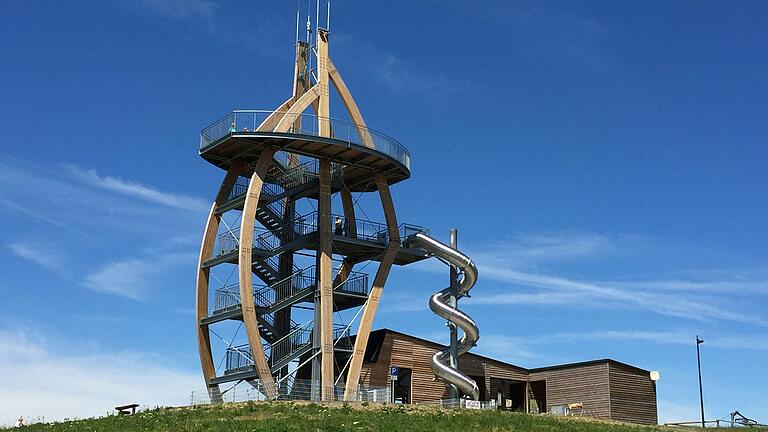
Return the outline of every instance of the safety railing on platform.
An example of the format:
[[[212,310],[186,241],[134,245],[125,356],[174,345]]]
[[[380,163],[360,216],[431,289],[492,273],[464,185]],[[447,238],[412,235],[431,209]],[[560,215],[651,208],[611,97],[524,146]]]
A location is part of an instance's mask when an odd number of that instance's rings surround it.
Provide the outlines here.
[[[295,329],[288,334],[287,336],[282,338],[270,346],[271,355],[273,364],[280,362],[305,347],[312,342],[312,322]]]
[[[226,285],[215,290],[214,297],[213,314],[219,313],[239,307],[241,303],[239,290],[237,284],[232,285]]]
[[[351,327],[341,324],[334,324],[333,338],[335,342],[335,349],[350,350],[354,349],[354,344],[350,336],[351,331]]]
[[[334,286],[334,290],[367,295],[369,291],[368,278],[368,274],[353,271],[348,274],[347,278],[343,281],[340,286]],[[334,269],[333,274],[334,281],[338,275],[338,269]]]
[[[385,223],[375,222],[357,218],[354,221],[354,234],[353,236],[352,224],[342,215],[332,215],[331,219],[332,225],[332,234],[339,236],[348,237],[385,244],[389,242],[389,232]],[[298,233],[310,233],[318,230],[318,212],[313,212],[296,218],[295,223],[296,226],[294,230]],[[401,241],[410,235],[417,233],[429,234],[429,229],[415,225],[402,223],[398,228]]]
[[[216,243],[215,250],[218,251],[218,255],[222,255],[236,251],[239,249],[239,238],[240,228],[239,227],[227,231],[218,235]]]
[[[275,250],[287,241],[293,238],[314,233],[318,231],[318,212],[312,212],[301,216],[295,214],[293,223],[286,223],[280,228],[272,230],[264,230],[257,227],[253,243],[253,248],[268,251]],[[386,224],[362,219],[355,219],[354,223],[355,229],[354,236],[347,220],[341,215],[332,215],[332,233],[337,236],[347,237],[384,244],[389,243],[389,234]],[[222,254],[237,250],[238,246],[239,228],[219,235],[217,250]],[[401,241],[414,233],[429,233],[429,229],[415,225],[402,223],[398,228]]]
[[[280,112],[275,115],[286,116],[282,124],[290,124],[289,128],[283,133],[287,135],[301,135],[315,137],[321,137],[319,131],[321,125],[329,126],[332,133],[332,138],[352,146],[368,148],[388,156],[410,169],[410,154],[404,146],[394,139],[381,132],[348,121],[306,114],[295,114],[287,115]],[[200,144],[201,151],[223,138],[233,135],[247,134],[254,133],[275,111],[251,110],[235,110],[202,130]],[[272,132],[277,124],[276,123],[266,130],[258,132]]]
[[[271,357],[273,364],[278,363],[295,353],[308,346],[312,341],[312,322],[295,328],[289,333],[272,344],[265,344],[264,348],[266,355]],[[251,370],[254,364],[250,346],[246,344],[238,346],[230,347],[226,350],[225,365],[225,375],[241,372],[247,370]]]
[[[294,323],[290,332],[273,343],[264,344],[265,354],[271,358],[273,364],[276,364],[305,348],[312,343],[314,322],[311,321],[303,325],[298,325]],[[250,370],[253,364],[253,359],[249,345],[242,345],[229,347],[226,352],[225,366],[225,375]],[[351,327],[335,323],[333,333],[334,345],[336,349],[351,350],[354,346],[350,335]]]
[[[270,308],[277,303],[291,298],[316,285],[316,266],[312,265],[306,268],[297,270],[290,276],[270,286],[264,285],[254,285],[254,291],[255,306],[262,308]],[[212,312],[214,314],[225,312],[238,307],[241,303],[239,287],[236,283],[223,286],[215,290]],[[336,291],[367,295],[369,290],[368,281],[368,274],[353,271],[337,286],[333,286]],[[333,276],[334,282],[338,274],[338,269],[333,269]]]
[[[276,196],[281,194],[287,190],[301,186],[314,181],[318,178],[319,168],[319,160],[313,159],[294,167],[287,168],[282,172],[275,176],[268,175],[265,179],[262,188],[262,193],[268,195]],[[250,182],[250,177],[238,177],[229,194],[228,199],[234,199],[243,195],[246,193]],[[340,176],[343,168],[341,164],[331,163],[331,172],[332,178],[336,178]]]
[[[315,285],[316,280],[315,275],[315,266],[313,265],[295,272],[290,276],[282,280],[271,286],[266,286],[262,285],[256,287],[256,294],[267,303],[264,307],[269,307],[279,302],[289,298]]]
[[[225,371],[225,375],[252,369],[254,363],[253,361],[250,346],[247,344],[231,347],[226,350],[225,359],[226,368]]]

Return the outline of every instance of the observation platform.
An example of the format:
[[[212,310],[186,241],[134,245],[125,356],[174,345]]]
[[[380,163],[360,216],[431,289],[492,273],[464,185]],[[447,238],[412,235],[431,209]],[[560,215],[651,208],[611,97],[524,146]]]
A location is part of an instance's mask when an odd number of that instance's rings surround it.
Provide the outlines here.
[[[272,258],[286,251],[309,250],[319,250],[318,212],[312,212],[305,215],[296,215],[293,221],[273,230],[255,229],[252,252],[255,263]],[[347,228],[333,229],[331,239],[334,254],[344,255],[347,261],[354,263],[370,260],[380,261],[389,242],[387,225],[358,218],[354,220],[355,233],[348,232]],[[224,263],[237,264],[239,259],[239,227],[218,236],[215,249],[218,254],[203,263],[203,267],[209,268]],[[395,265],[408,265],[428,258],[429,254],[421,248],[408,248],[401,244],[394,261]],[[412,234],[429,232],[428,228],[402,223],[398,228],[401,243]],[[339,219],[342,227],[347,226],[344,215],[331,215],[332,220]]]
[[[410,154],[404,146],[394,139],[380,132],[348,121],[305,114],[293,115],[280,121],[288,123],[287,132],[275,132],[286,129],[273,120],[276,112],[257,110],[236,110],[223,117],[201,131],[200,156],[217,167],[227,170],[237,160],[248,162],[248,167],[242,175],[250,175],[261,152],[267,147],[315,158],[324,158],[344,166],[342,180],[353,191],[376,191],[372,173],[379,172],[385,176],[387,183],[391,185],[410,177]],[[330,128],[332,137],[320,136],[319,131],[321,124]]]

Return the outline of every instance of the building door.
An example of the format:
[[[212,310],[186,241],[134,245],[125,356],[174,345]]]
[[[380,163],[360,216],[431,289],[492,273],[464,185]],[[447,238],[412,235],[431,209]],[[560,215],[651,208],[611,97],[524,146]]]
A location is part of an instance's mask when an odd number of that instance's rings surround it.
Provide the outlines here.
[[[534,414],[539,413],[547,413],[546,381],[530,381],[530,387],[531,393],[529,399],[529,412]]]
[[[509,398],[510,404],[508,409],[512,411],[525,412],[525,402],[526,382],[511,382],[509,385]]]
[[[412,369],[398,367],[397,378],[393,383],[393,403],[410,404],[412,400],[411,395]]]
[[[479,394],[479,400],[484,401],[488,400],[487,399],[487,390],[484,376],[470,376],[470,378],[474,380],[478,386]]]

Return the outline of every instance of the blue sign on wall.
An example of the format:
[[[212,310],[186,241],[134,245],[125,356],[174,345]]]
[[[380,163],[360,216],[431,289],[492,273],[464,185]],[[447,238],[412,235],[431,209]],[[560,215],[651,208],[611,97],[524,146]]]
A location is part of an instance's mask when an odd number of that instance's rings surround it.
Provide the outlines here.
[[[398,367],[394,366],[391,366],[390,371],[391,376],[393,377],[397,377],[398,375]]]

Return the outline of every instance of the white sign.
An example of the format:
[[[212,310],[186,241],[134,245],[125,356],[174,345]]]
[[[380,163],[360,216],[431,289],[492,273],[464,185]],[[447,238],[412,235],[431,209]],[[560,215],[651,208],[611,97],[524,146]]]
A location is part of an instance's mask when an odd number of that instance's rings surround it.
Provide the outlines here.
[[[465,407],[468,409],[481,409],[481,403],[480,401],[470,400],[466,400],[465,403]]]

